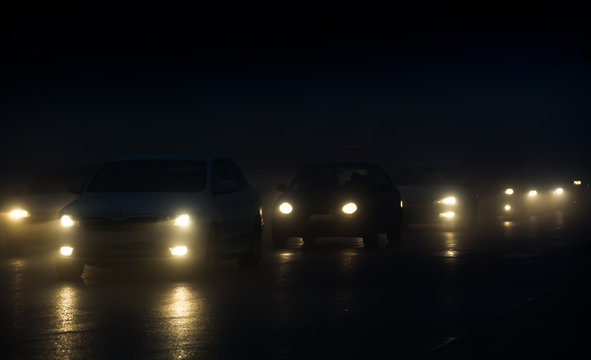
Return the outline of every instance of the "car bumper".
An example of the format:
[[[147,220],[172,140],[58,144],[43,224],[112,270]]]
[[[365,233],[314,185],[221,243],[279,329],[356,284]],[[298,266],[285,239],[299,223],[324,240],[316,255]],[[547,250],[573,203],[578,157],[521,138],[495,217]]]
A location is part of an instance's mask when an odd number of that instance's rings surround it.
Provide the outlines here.
[[[60,237],[58,250],[65,246],[73,248],[72,254],[68,257],[58,253],[59,257],[63,259],[74,259],[89,264],[96,264],[151,260],[168,260],[180,262],[189,259],[205,259],[205,234],[201,231],[177,231],[160,229],[144,231],[90,231],[75,229],[67,229],[72,231],[63,231]],[[178,246],[184,246],[188,249],[184,256],[172,256],[171,249]]]
[[[287,217],[279,216],[274,219],[273,224],[273,231],[284,234],[286,236],[304,236],[308,234],[314,234],[315,236],[336,237],[360,237],[366,235],[368,232],[375,231],[376,225],[372,218],[365,217],[326,215],[316,214],[296,217]]]

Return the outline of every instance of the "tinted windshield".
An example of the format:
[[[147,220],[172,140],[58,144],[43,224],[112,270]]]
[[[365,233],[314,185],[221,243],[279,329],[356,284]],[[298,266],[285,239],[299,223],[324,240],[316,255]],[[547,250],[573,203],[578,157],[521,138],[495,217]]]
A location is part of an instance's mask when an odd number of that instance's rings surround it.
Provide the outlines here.
[[[93,180],[88,188],[88,192],[200,192],[205,188],[206,176],[206,163],[202,161],[182,160],[134,160],[130,161],[119,161],[107,163]]]
[[[292,182],[289,187],[293,190],[318,190],[322,191],[327,190],[336,190],[352,188],[373,188],[374,184],[367,168],[350,168],[328,167],[311,167],[301,171]]]
[[[26,191],[28,193],[36,194],[43,193],[51,193],[68,192],[73,182],[79,181],[85,184],[96,170],[96,168],[88,167],[76,167],[74,168],[60,168],[46,169],[34,177],[28,185]]]
[[[424,185],[433,184],[456,185],[461,183],[460,177],[456,170],[451,168],[409,168],[405,169],[402,169],[395,178],[395,183],[401,185]]]

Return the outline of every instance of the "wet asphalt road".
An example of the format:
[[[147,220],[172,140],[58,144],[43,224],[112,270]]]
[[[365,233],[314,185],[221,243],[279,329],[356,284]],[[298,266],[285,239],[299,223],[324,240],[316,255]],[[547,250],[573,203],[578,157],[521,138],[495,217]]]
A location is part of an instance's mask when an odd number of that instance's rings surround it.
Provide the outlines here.
[[[226,359],[232,358],[285,359],[308,357],[355,358],[423,358],[449,343],[508,314],[560,285],[580,268],[586,260],[579,255],[587,238],[586,219],[569,220],[557,213],[548,213],[543,216],[514,222],[488,221],[471,233],[457,233],[435,228],[410,229],[396,246],[370,250],[362,247],[361,239],[321,239],[313,249],[302,248],[296,240],[284,251],[271,250],[267,231],[262,266],[256,270],[242,273],[233,262],[222,263],[215,272],[183,277],[156,266],[145,266],[108,270],[88,267],[79,282],[58,282],[53,269],[52,254],[31,249],[22,257],[3,258],[0,263],[0,283],[2,319],[0,323],[2,358],[83,359],[89,358]]]

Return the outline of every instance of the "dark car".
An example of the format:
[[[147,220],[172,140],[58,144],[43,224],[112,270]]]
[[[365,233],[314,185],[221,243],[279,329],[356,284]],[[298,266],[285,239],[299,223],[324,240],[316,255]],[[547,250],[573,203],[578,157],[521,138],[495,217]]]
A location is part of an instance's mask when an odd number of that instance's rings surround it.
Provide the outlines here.
[[[405,224],[420,223],[436,223],[450,225],[457,229],[463,229],[476,224],[477,218],[478,197],[472,184],[456,169],[452,167],[440,167],[422,166],[420,167],[411,167],[400,169],[395,178],[395,184],[400,190],[404,204],[405,218]]]
[[[365,246],[372,247],[378,244],[379,233],[387,233],[389,243],[395,242],[400,236],[402,221],[401,197],[399,192],[383,169],[376,164],[366,163],[326,163],[305,167],[298,173],[288,186],[280,184],[277,189],[283,193],[276,200],[273,210],[272,233],[273,243],[276,248],[285,248],[290,237],[302,237],[305,245],[312,245],[318,237],[362,237]]]

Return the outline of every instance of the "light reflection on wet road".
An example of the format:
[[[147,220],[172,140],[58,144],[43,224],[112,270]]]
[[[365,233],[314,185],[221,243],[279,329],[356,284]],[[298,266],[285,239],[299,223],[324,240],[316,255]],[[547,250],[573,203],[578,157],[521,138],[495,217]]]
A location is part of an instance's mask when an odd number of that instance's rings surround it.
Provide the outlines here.
[[[482,227],[477,233],[462,234],[434,229],[415,229],[408,232],[400,243],[392,247],[371,250],[363,248],[360,239],[320,239],[316,247],[306,250],[296,239],[287,250],[275,251],[268,248],[260,270],[243,273],[232,263],[223,263],[215,273],[204,273],[188,278],[168,273],[160,268],[105,270],[88,267],[80,282],[58,282],[54,276],[50,255],[43,253],[33,253],[19,259],[2,259],[0,278],[3,318],[1,325],[3,358],[45,358],[62,359],[132,357],[174,359],[199,358],[204,359],[258,357],[276,359],[323,355],[342,358],[375,357],[386,354],[405,358],[426,355],[435,347],[511,310],[552,287],[577,266],[570,259],[578,237],[567,236],[565,221],[563,215],[533,221],[500,222]]]

